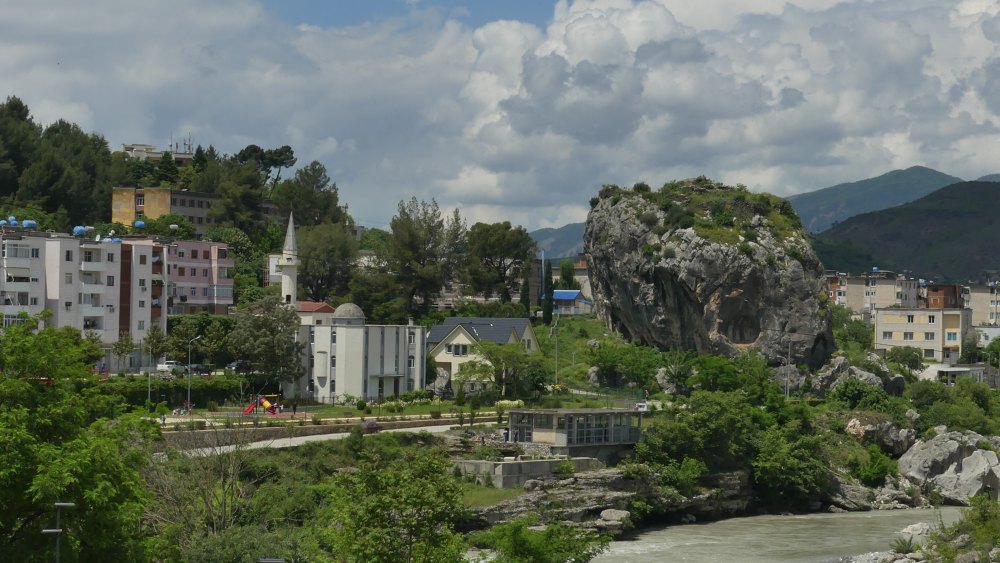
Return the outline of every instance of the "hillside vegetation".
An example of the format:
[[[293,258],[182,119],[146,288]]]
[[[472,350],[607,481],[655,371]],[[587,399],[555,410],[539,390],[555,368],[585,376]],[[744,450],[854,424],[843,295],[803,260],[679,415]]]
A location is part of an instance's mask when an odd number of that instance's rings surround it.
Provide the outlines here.
[[[811,192],[788,197],[798,213],[807,231],[811,233],[820,233],[839,222],[859,214],[885,209],[918,199],[940,188],[964,180],[921,166],[916,166],[903,170],[895,170],[874,178],[840,184]]]
[[[815,248],[825,266],[842,271],[863,271],[874,265],[896,271],[908,271],[920,276],[939,280],[964,281],[982,279],[987,271],[1000,269],[1000,259],[996,251],[995,223],[1000,209],[1000,182],[965,182],[946,187],[916,201],[896,207],[851,218],[818,235]]]

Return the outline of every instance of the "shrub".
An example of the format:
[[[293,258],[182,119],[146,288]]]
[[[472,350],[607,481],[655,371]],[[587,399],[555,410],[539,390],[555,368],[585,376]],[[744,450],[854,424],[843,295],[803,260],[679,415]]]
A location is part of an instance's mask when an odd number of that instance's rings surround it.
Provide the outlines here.
[[[429,414],[432,419],[440,419],[441,417],[441,410],[431,410]]]
[[[362,411],[366,411],[367,406],[367,402],[364,400],[358,400],[356,404],[356,406],[357,410]]]
[[[657,213],[653,211],[646,211],[640,215],[640,222],[647,227],[653,227],[659,222],[659,217]]]
[[[207,403],[207,410],[210,412],[216,412],[219,410],[218,405],[215,400],[212,400]]]
[[[495,446],[484,445],[476,448],[473,453],[473,458],[477,460],[494,461],[501,461],[503,458],[503,454]]]
[[[322,423],[322,419],[318,414],[314,414],[311,419],[312,424],[315,425],[321,425]]]
[[[866,456],[852,456],[848,463],[853,475],[864,484],[870,486],[878,486],[883,484],[886,477],[897,473],[897,463],[887,456],[875,445],[870,445],[866,450]]]
[[[890,545],[892,551],[901,554],[909,554],[916,551],[917,545],[914,541],[912,536],[900,537],[895,539]]]
[[[571,459],[563,459],[557,463],[553,471],[554,475],[563,478],[567,478],[573,476],[575,473],[575,466]]]

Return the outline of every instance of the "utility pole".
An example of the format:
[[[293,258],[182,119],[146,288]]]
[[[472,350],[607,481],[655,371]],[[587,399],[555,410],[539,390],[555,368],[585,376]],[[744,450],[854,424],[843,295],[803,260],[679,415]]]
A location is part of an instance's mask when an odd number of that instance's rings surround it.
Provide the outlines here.
[[[56,534],[56,550],[55,559],[56,563],[59,563],[61,550],[60,541],[63,530],[61,527],[61,508],[74,508],[76,503],[68,502],[64,502],[56,501],[54,504],[56,508],[56,519],[55,528],[42,530],[43,534]]]

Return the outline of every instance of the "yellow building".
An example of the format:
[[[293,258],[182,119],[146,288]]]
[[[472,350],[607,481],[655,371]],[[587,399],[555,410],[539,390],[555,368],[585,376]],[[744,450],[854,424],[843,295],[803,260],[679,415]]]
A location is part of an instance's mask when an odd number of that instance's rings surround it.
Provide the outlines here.
[[[209,212],[213,204],[219,197],[214,194],[190,192],[185,190],[177,190],[167,187],[149,187],[145,188],[115,187],[112,193],[112,221],[131,226],[138,219],[155,219],[171,213],[186,217],[194,226],[199,234],[203,234],[211,226],[212,222]]]
[[[965,308],[958,309],[887,308],[875,310],[875,332],[874,337],[876,350],[888,350],[892,348],[910,346],[921,350],[925,360],[951,364],[958,363],[965,337],[972,329],[972,310]]]

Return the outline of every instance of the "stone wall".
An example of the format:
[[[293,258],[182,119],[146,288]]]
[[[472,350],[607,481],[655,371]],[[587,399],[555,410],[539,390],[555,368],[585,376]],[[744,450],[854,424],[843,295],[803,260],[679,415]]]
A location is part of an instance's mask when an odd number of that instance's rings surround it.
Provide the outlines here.
[[[484,485],[490,483],[497,488],[513,488],[523,486],[528,480],[553,477],[557,466],[566,459],[543,459],[541,460],[516,460],[506,461],[464,460],[457,461],[453,464],[464,476],[473,475],[477,476],[477,481]],[[574,472],[592,471],[601,468],[602,464],[595,458],[571,458],[574,468]]]

